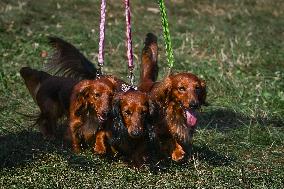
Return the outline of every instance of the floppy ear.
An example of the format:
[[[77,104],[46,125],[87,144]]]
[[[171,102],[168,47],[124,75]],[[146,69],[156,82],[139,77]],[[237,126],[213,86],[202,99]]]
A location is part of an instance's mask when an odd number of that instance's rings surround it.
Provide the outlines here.
[[[203,106],[204,105],[207,106],[208,104],[206,101],[206,97],[207,93],[206,84],[205,80],[201,80],[200,84],[201,82],[201,91],[199,96],[199,100]]]
[[[80,91],[76,94],[73,94],[71,98],[71,99],[73,106],[75,112],[74,112],[76,116],[80,116],[86,114],[86,113],[88,106],[89,100],[88,102],[89,97],[89,93],[88,92],[89,88],[82,88],[84,89]]]
[[[113,129],[113,133],[112,144],[118,145],[123,142],[122,141],[124,137],[123,136],[127,130],[124,124],[124,121],[121,112],[121,99],[119,97],[115,97],[113,103],[113,107],[112,111],[114,118],[113,116],[114,123],[112,129]]]
[[[158,85],[154,87],[151,93],[151,96],[152,100],[156,102],[160,107],[164,107],[168,102],[171,97],[172,83],[172,81],[171,76],[168,76],[161,82],[157,84]]]

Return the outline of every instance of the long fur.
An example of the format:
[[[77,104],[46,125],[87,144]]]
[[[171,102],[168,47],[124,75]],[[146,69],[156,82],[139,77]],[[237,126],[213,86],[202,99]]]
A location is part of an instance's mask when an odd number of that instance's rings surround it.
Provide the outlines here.
[[[28,67],[25,67],[20,70],[21,77],[22,76],[29,91],[31,95],[39,107],[40,109],[40,113],[38,117],[36,122],[39,126],[41,132],[45,137],[50,138],[54,138],[56,134],[55,132],[57,125],[58,120],[64,116],[69,115],[67,114],[69,107],[69,101],[71,94],[72,88],[76,83],[77,81],[70,78],[64,78],[50,75],[44,72],[35,70]]]
[[[181,73],[177,74],[173,74],[167,77],[161,82],[155,84],[151,90],[150,94],[151,102],[150,108],[152,123],[154,126],[158,139],[161,144],[165,144],[169,145],[163,150],[164,147],[160,146],[160,150],[166,152],[166,156],[170,155],[174,161],[178,161],[182,160],[186,156],[190,155],[192,140],[193,133],[195,127],[189,127],[186,122],[185,110],[191,109],[191,103],[195,101],[196,105],[193,110],[205,104],[206,98],[206,86],[205,82],[194,75],[189,73]]]
[[[24,67],[20,69],[20,74],[23,79],[24,79],[25,84],[27,87],[31,95],[34,100],[35,102],[36,100],[36,96],[42,82],[51,77],[52,77],[51,75],[47,73],[42,71],[38,71],[29,67]]]
[[[158,76],[158,70],[159,70],[157,61],[158,55],[158,51],[157,38],[154,34],[150,33],[148,33],[145,38],[144,47],[142,51],[142,55],[140,67],[140,79],[138,85],[138,89],[141,91],[145,92],[149,92],[151,89]]]
[[[115,77],[111,76],[102,76],[95,80],[84,80],[80,82],[74,87],[71,98],[70,113],[70,117],[69,126],[71,130],[73,149],[75,152],[79,152],[81,149],[80,145],[84,142],[90,144],[88,145],[93,146],[95,153],[102,154],[106,153],[105,149],[107,148],[107,141],[103,135],[107,135],[110,131],[110,124],[112,127],[112,118],[111,113],[112,109],[111,106],[113,97],[116,91],[120,90],[122,85],[124,82]],[[90,128],[91,132],[85,129]],[[88,131],[86,133],[83,131]]]

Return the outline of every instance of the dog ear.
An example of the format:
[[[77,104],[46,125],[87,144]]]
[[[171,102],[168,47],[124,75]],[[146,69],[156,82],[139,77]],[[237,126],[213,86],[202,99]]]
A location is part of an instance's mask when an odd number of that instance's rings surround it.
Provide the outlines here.
[[[172,85],[172,81],[171,76],[172,75],[168,76],[161,82],[155,87],[153,89],[151,92],[151,98],[161,107],[162,107],[166,106],[168,102],[171,97]]]
[[[199,96],[199,100],[201,103],[203,105],[207,106],[208,104],[206,101],[207,90],[206,85],[206,81],[205,80],[201,80],[200,82],[201,86],[201,91]]]
[[[117,145],[118,145],[123,142],[122,140],[126,137],[123,137],[124,133],[128,131],[127,130],[124,124],[123,118],[121,112],[121,100],[119,96],[116,96],[113,101],[113,107],[112,111],[113,115],[114,124],[112,128],[113,128],[113,133],[112,144]]]

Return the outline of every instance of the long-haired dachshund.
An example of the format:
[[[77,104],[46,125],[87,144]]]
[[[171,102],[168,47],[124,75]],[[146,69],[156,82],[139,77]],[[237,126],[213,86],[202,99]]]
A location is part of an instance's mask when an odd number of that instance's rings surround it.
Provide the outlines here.
[[[206,105],[206,83],[193,74],[189,73],[179,73],[170,75],[161,82],[154,85],[150,92],[151,104],[151,111],[152,123],[160,145],[160,150],[171,156],[172,160],[179,161],[190,154],[192,143],[192,138],[195,128],[197,120],[196,115],[196,110],[202,105]]]
[[[113,101],[113,116],[114,121],[111,134],[109,140],[112,147],[125,157],[126,157],[129,163],[136,167],[140,167],[144,163],[146,163],[149,159],[149,148],[150,142],[149,138],[150,134],[148,128],[149,108],[148,95],[142,91],[129,90],[129,91],[116,94]]]
[[[36,122],[39,126],[40,130],[44,137],[51,138],[55,138],[55,132],[58,120],[68,113],[70,98],[73,86],[78,82],[70,78],[65,78],[54,76],[42,71],[38,71],[34,69],[28,67],[24,67],[19,71],[32,97],[39,107],[40,109],[40,113]]]
[[[115,92],[121,90],[121,87],[124,82],[112,76],[102,76],[101,78],[94,80],[84,80],[80,82],[74,87],[71,98],[70,112],[70,116],[69,125],[71,133],[73,149],[75,152],[79,152],[83,146],[87,144],[93,147],[94,152],[97,154],[106,155],[109,150],[106,140],[106,136],[112,123],[112,118],[111,114],[112,108],[112,100]]]
[[[32,69],[28,67],[25,67],[20,70],[21,77],[22,76],[29,91],[34,100],[38,105],[40,109],[40,114],[36,122],[39,125],[41,133],[46,137],[54,138],[55,134],[55,131],[58,119],[65,115],[68,116],[70,100],[72,89],[79,79],[83,78],[96,79],[96,67],[75,47],[71,44],[57,37],[49,37],[48,39],[49,43],[55,50],[52,56],[51,56],[47,65],[49,70],[54,72],[54,74],[65,76],[66,77],[53,76],[45,72]]]
[[[206,94],[206,86],[205,82],[194,75],[189,73],[182,73],[168,76],[161,82],[156,82],[158,71],[157,59],[158,54],[157,37],[149,32],[145,40],[145,45],[142,52],[142,59],[140,69],[140,81],[138,87],[139,90],[149,93],[150,99],[150,110],[151,116],[149,120],[149,131],[153,130],[151,141],[153,149],[157,151],[161,151],[166,156],[170,155],[174,161],[180,161],[187,155],[189,155],[191,146],[191,142],[197,119],[195,111],[202,105],[205,104]],[[157,156],[159,153],[155,153]]]

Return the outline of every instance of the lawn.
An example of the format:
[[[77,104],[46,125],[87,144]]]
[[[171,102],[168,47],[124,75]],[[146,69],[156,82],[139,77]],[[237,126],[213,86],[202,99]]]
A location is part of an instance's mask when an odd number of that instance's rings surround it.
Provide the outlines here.
[[[119,160],[111,161],[95,156],[89,150],[76,156],[70,149],[63,146],[62,141],[48,141],[43,139],[37,128],[32,126],[32,122],[21,114],[33,114],[38,112],[38,108],[33,101],[19,74],[19,69],[25,65],[42,70],[47,59],[41,56],[42,51],[52,52],[47,43],[47,36],[59,36],[75,45],[93,62],[97,61],[99,16],[100,1],[91,0],[0,0],[0,188],[208,188],[284,188],[284,38],[284,1],[278,0],[166,0],[175,57],[176,61],[174,67],[175,72],[188,71],[196,74],[207,81],[209,106],[204,108],[200,115],[198,128],[194,136],[193,156],[191,161],[182,165],[172,163],[168,165],[166,170],[155,174],[151,173],[147,167],[140,170],[131,169]],[[159,38],[159,52],[160,80],[165,76],[167,66],[160,17],[156,1],[136,0],[131,2],[132,14],[135,73],[138,79],[140,56],[146,32],[154,32]],[[125,28],[124,7],[122,1],[108,0],[105,51],[106,63],[104,71],[127,79],[127,67],[125,43]]]

